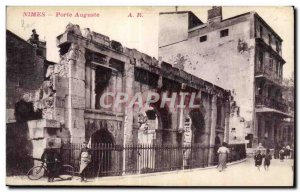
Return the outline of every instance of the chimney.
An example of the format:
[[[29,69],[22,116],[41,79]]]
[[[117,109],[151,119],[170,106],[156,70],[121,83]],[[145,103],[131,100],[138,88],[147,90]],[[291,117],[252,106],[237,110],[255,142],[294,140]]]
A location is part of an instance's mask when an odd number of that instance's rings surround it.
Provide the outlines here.
[[[208,24],[217,23],[222,21],[222,7],[220,6],[213,6],[212,9],[208,10],[208,21],[207,19]]]

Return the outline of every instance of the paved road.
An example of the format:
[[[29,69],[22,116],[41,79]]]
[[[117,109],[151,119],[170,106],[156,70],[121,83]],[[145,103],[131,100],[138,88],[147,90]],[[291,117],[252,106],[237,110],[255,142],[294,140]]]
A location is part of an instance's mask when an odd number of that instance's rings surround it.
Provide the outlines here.
[[[292,168],[293,160],[285,160],[283,163],[278,160],[272,160],[270,170],[266,171],[262,168],[260,172],[254,167],[254,163],[252,159],[248,159],[244,162],[228,166],[225,172],[219,172],[214,168],[201,170],[197,169],[192,171],[191,170],[171,172],[160,174],[145,175],[139,176],[138,175],[121,177],[108,177],[91,180],[85,183],[81,183],[79,178],[77,177],[70,181],[57,181],[49,184],[53,185],[108,185],[112,186],[121,185],[132,185],[147,186],[151,185],[166,186],[289,186],[293,185],[293,172]],[[20,185],[49,185],[45,177],[38,181],[31,181],[24,177],[7,177],[7,184]]]

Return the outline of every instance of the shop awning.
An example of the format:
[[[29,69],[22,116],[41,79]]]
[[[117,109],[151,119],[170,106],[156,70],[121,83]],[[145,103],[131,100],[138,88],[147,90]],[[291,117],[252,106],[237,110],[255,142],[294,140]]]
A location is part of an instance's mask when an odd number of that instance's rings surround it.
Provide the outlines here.
[[[285,117],[293,117],[293,116],[287,113],[285,113],[281,111],[274,109],[266,107],[258,107],[260,108],[256,108],[256,112],[259,113],[274,113],[279,114]]]

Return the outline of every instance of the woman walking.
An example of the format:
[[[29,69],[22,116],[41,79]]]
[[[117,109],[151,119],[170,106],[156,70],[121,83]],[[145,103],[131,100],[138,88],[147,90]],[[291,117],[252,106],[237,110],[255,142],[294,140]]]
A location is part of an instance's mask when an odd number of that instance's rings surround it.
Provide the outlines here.
[[[268,171],[269,169],[270,164],[272,157],[270,153],[270,149],[268,149],[267,148],[266,153],[264,156],[264,165],[265,171]]]
[[[280,161],[283,162],[284,161],[285,153],[285,147],[284,147],[279,151]]]
[[[218,154],[219,159],[218,157],[219,162],[217,167],[220,173],[222,171],[226,168],[227,157],[229,153],[229,149],[227,147],[227,143],[223,142],[222,146],[220,147],[219,148],[217,152],[219,155]]]
[[[255,157],[254,155],[255,164],[255,168],[256,166],[259,171],[260,171],[260,168],[262,164],[263,159],[263,155],[262,155],[260,150],[259,149],[256,153]]]
[[[80,171],[79,171],[81,178],[81,182],[86,181],[86,169],[88,165],[91,161],[91,154],[90,150],[87,146],[87,142],[83,142],[83,146],[80,153]]]

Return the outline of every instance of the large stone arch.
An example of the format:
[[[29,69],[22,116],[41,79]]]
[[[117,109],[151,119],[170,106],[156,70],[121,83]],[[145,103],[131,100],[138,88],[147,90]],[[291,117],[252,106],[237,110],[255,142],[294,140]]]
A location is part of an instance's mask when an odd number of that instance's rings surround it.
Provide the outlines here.
[[[192,146],[194,147],[192,150],[192,155],[191,160],[192,166],[199,167],[204,167],[205,157],[205,151],[206,151],[204,147],[205,147],[206,138],[205,131],[205,120],[204,116],[201,111],[202,110],[197,109],[193,109],[195,110],[190,111],[189,115],[191,119],[192,123],[191,127],[192,131]]]
[[[138,105],[134,105],[133,108],[134,113],[133,118],[135,123],[138,127],[138,132],[142,130],[144,126],[145,122],[148,118],[147,116],[147,112],[151,111],[156,114],[157,122],[157,127],[155,130],[156,138],[156,142],[152,143],[153,144],[161,145],[168,144],[172,143],[172,137],[170,133],[169,133],[172,126],[172,122],[171,115],[167,106],[161,107],[161,97],[157,102],[153,103],[147,104],[147,100],[145,99],[149,93],[153,92],[157,92],[159,95],[159,90],[153,90],[149,89],[142,92],[143,101],[142,106],[143,104],[143,108]],[[137,136],[136,140],[138,144],[138,136],[139,134],[137,132]]]
[[[189,112],[189,115],[191,119],[192,123],[191,127],[192,133],[192,143],[195,144],[204,144],[205,142],[205,138],[203,138],[203,136],[205,133],[205,121],[204,116],[200,110],[198,109],[194,109]]]
[[[158,129],[160,129],[162,122],[160,117],[159,117],[156,109],[151,107],[146,108],[148,109],[144,109],[140,111],[139,116],[139,120],[140,126],[138,132],[138,144],[157,144],[156,139],[156,134]]]

